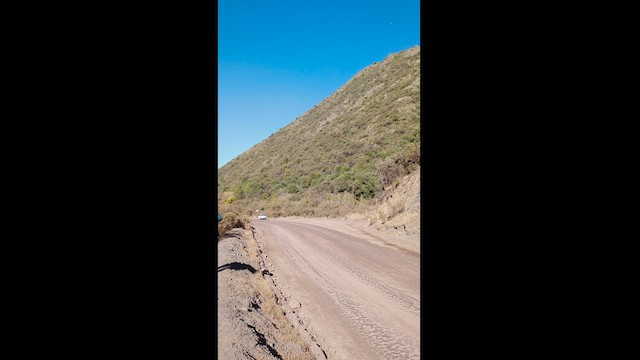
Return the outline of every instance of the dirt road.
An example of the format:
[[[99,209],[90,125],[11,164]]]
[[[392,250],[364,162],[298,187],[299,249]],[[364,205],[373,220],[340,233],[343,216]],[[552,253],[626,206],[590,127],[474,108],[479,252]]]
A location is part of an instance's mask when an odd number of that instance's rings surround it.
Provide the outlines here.
[[[263,221],[252,221],[267,267],[274,276],[274,280],[287,298],[287,305],[299,316],[307,330],[325,350],[328,359],[420,359],[420,285],[419,280],[420,254],[406,250],[360,229],[336,222],[323,221],[319,219],[274,219]]]

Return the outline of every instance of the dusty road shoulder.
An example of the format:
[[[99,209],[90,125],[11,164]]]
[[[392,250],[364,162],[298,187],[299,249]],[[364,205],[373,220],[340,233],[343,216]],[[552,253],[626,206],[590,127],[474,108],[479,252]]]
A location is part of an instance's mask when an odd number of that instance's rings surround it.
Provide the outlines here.
[[[218,243],[218,289],[217,293],[218,309],[218,359],[224,360],[229,359],[321,359],[325,358],[320,347],[312,341],[309,335],[305,337],[299,333],[300,323],[292,324],[297,319],[274,284],[269,273],[264,266],[264,261],[260,257],[261,252],[251,230],[235,229]]]

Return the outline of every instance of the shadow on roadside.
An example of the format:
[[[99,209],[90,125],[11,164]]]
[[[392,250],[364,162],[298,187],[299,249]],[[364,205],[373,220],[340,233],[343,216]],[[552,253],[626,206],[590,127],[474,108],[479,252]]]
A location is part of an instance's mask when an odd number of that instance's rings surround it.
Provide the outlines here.
[[[218,242],[224,240],[222,239],[230,238],[234,238],[240,240],[242,240],[242,234],[240,233],[235,229],[234,229],[232,230],[231,230],[222,236],[221,235],[218,239]]]
[[[228,269],[235,270],[248,270],[253,274],[257,271],[252,266],[245,264],[236,262],[232,262],[232,263],[227,264],[220,266],[219,266],[217,271],[220,272]]]

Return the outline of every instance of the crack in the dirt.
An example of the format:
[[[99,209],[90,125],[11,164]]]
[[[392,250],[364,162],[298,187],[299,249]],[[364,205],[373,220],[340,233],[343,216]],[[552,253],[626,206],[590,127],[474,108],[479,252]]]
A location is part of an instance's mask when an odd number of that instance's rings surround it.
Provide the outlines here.
[[[258,360],[248,352],[246,351],[244,351],[243,354],[244,355],[248,357],[248,359],[253,360]]]
[[[258,338],[258,345],[265,346],[272,356],[273,356],[281,360],[282,360],[282,358],[280,354],[271,346],[267,343],[265,336],[263,334],[256,330],[255,326],[254,326],[247,324],[248,327],[251,328]]]
[[[287,299],[280,288],[277,285],[273,274],[269,270],[264,259],[266,256],[261,248],[262,244],[258,241],[257,232],[253,226],[250,226],[253,237],[258,247],[257,254],[258,252],[259,266],[262,270],[263,278],[265,274],[266,275],[270,275],[272,277],[270,278],[274,291],[274,296],[278,305],[282,308],[283,304],[282,299],[286,303]],[[306,333],[309,340],[318,347],[325,359],[329,359],[326,353],[316,339],[307,328],[299,328],[298,331],[304,330],[304,333]],[[299,324],[304,325],[302,321],[299,317],[295,312],[290,312],[289,316],[295,317],[301,323]],[[283,314],[287,315],[287,313],[283,310]]]
[[[254,301],[253,300],[250,304],[250,307],[256,310],[259,310],[261,307]]]
[[[321,345],[316,344],[320,349],[322,352],[326,360],[327,358],[328,360],[326,353],[320,346]]]

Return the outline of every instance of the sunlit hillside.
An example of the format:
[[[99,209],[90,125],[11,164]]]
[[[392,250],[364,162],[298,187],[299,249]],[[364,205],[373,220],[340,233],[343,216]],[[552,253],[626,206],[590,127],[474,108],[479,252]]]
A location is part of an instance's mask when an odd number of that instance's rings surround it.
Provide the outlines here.
[[[365,213],[371,206],[381,202],[384,193],[420,167],[420,48],[417,46],[402,52],[389,55],[384,61],[372,64],[360,72],[333,94],[284,127],[227,164],[218,171],[218,191],[220,212],[233,211],[246,217],[257,209],[270,215],[339,216],[355,212]]]

